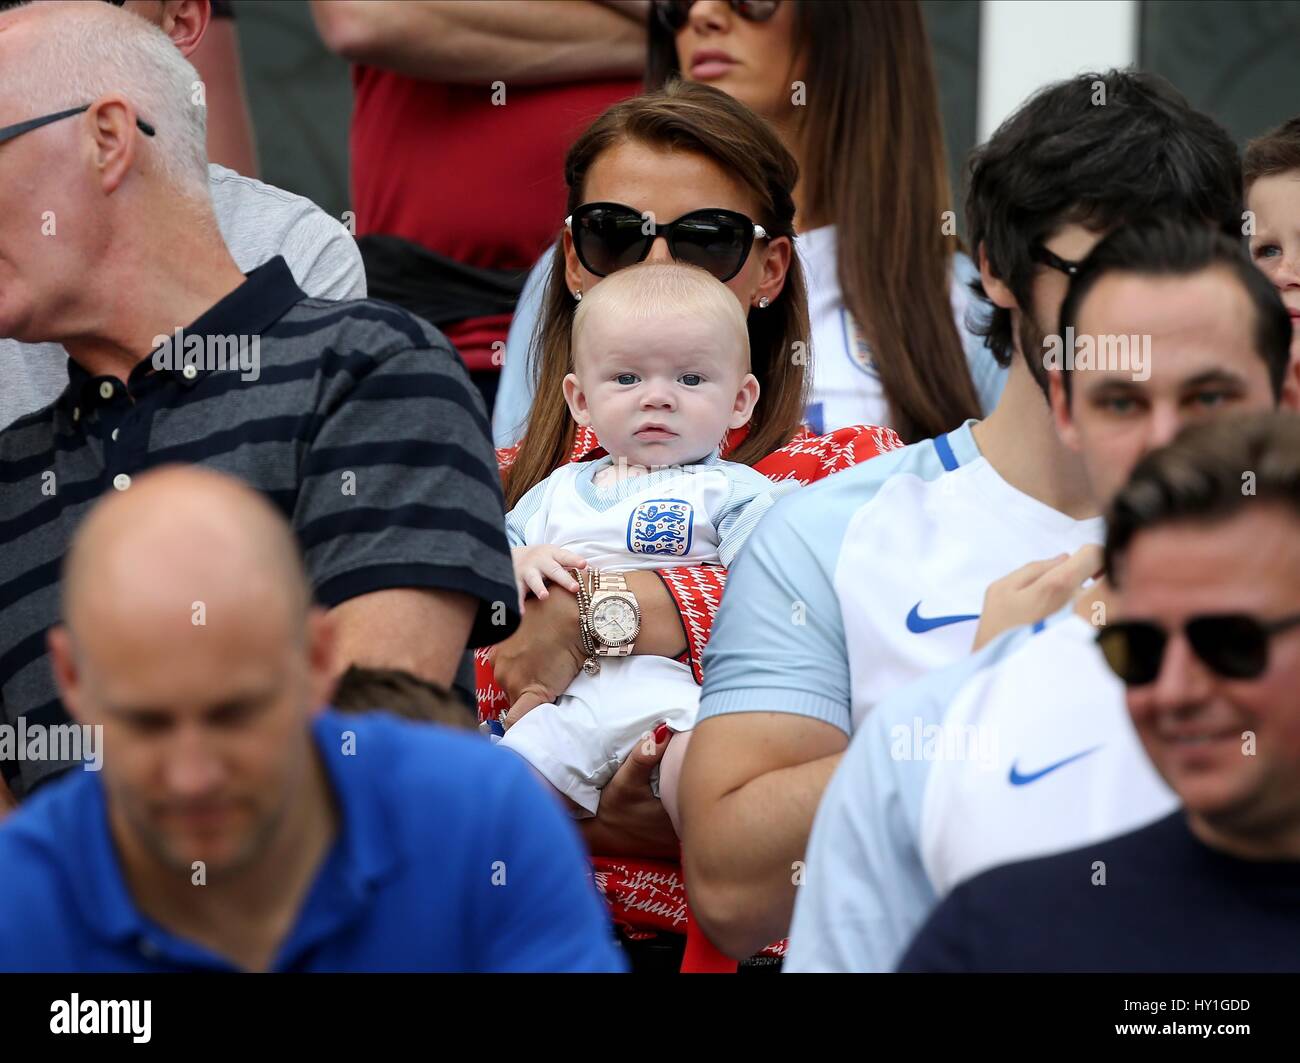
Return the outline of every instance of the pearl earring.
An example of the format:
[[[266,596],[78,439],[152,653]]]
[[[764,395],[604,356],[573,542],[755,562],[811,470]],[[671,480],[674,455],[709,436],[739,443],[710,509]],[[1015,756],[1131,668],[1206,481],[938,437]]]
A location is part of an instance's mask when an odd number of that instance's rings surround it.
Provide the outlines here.
[[[575,300],[580,302],[583,298],[583,294],[581,290],[576,290],[572,293]]]
[[[757,306],[760,308],[765,308],[769,306],[770,302],[769,297],[763,296],[758,299]]]

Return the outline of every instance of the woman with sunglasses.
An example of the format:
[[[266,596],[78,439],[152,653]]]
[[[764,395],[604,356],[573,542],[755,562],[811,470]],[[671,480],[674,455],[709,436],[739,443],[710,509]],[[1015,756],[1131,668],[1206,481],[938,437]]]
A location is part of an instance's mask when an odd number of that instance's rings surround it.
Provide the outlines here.
[[[574,310],[582,296],[609,274],[636,261],[688,260],[723,281],[747,313],[753,371],[762,390],[750,424],[725,438],[723,455],[766,474],[805,483],[897,445],[897,438],[885,429],[846,428],[828,437],[813,437],[800,427],[805,402],[808,323],[801,268],[792,250],[796,164],[768,125],[732,97],[706,86],[682,82],[613,106],[574,144],[567,159],[568,219],[551,259],[536,347],[536,399],[521,445],[501,453],[508,507],[562,464],[601,454],[596,438],[573,425],[562,395],[562,379],[571,370],[570,333]],[[558,587],[545,601],[531,603],[517,634],[479,657],[480,714],[490,720],[510,710],[506,724],[567,688],[584,659],[575,598]],[[633,652],[687,659],[699,681],[699,660],[725,576],[717,567],[628,572],[627,582],[642,617]],[[647,781],[668,740],[662,737],[648,754],[639,749],[602,794],[599,816],[582,827],[594,852],[676,858],[678,842]]]
[[[907,442],[936,436],[993,409],[1006,375],[966,324],[974,266],[958,249],[953,233],[942,130],[930,50],[919,5],[909,0],[894,2],[831,0],[655,0],[649,25],[646,86],[653,90],[678,77],[711,85],[739,99],[770,122],[799,162],[796,243],[808,283],[813,379],[804,421],[816,432],[856,423],[888,424]],[[508,346],[494,427],[499,446],[517,442],[531,391],[521,362],[537,309],[537,271],[520,301]]]
[[[937,436],[993,408],[1005,375],[964,322],[975,267],[958,250],[950,199],[937,89],[920,5],[912,0],[822,0],[812,3],[790,0],[656,0],[649,28],[648,87],[678,76],[710,84],[740,99],[772,123],[800,164],[801,179],[795,191],[799,250],[806,260],[814,371],[807,422],[815,431],[861,422],[891,425],[907,443]]]

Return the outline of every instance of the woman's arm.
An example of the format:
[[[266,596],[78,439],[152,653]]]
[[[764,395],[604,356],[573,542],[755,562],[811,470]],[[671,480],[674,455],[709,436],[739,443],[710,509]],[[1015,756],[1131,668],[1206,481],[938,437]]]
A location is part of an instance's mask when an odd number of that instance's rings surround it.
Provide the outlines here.
[[[518,630],[509,638],[493,647],[488,654],[496,681],[504,690],[512,706],[504,723],[508,727],[537,705],[551,702],[568,687],[578,673],[585,658],[580,639],[576,597],[562,587],[552,586],[547,600],[529,598]],[[633,652],[676,659],[687,650],[682,620],[674,600],[657,574],[650,571],[626,572],[627,585],[637,599],[642,615],[642,626]]]
[[[466,0],[312,0],[312,13],[326,47],[352,62],[385,68],[410,77],[483,86],[498,79],[515,84],[549,84],[596,78],[640,75],[644,65],[646,32],[645,21],[610,6],[570,0],[553,0],[545,4],[512,0],[489,3]]]

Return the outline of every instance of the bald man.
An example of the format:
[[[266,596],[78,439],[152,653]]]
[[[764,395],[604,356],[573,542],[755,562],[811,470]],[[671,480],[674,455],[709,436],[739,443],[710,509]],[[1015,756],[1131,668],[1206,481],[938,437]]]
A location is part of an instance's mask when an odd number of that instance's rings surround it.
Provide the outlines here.
[[[62,622],[48,637],[61,697],[78,724],[103,728],[103,770],[73,772],[45,788],[0,826],[0,971],[505,971],[617,971],[621,963],[574,831],[522,762],[475,736],[383,716],[340,715],[324,707],[331,691],[337,624],[313,605],[291,530],[270,504],[239,481],[200,468],[171,466],[139,477],[131,491],[106,498],[82,523],[65,563]]]
[[[0,430],[0,706],[4,722],[37,734],[67,721],[52,680],[43,637],[58,615],[57,573],[69,540],[89,506],[105,491],[128,492],[140,472],[170,461],[190,461],[237,475],[265,493],[290,521],[303,552],[314,598],[334,614],[338,664],[400,669],[432,683],[473,692],[467,649],[507,638],[518,622],[518,600],[505,536],[503,501],[484,408],[455,351],[434,327],[387,303],[314,299],[301,290],[285,258],[276,256],[247,273],[225,243],[213,203],[196,73],[163,30],[110,4],[40,4],[0,12],[0,219],[0,336],[62,344],[67,353],[64,388],[53,402]],[[6,757],[0,747],[0,770],[20,799],[69,765],[58,758]]]

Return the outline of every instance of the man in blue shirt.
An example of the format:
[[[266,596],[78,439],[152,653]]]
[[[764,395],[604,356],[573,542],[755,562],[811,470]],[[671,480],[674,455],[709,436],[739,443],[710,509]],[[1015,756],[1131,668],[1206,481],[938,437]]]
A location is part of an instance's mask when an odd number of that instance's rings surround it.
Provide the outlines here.
[[[61,744],[77,739],[98,756],[39,792],[0,828],[0,971],[619,971],[623,966],[573,828],[519,760],[470,736],[382,716],[344,716],[324,709],[335,677],[334,628],[329,614],[311,604],[301,560],[288,526],[263,497],[237,481],[197,466],[149,472],[99,504],[80,526],[66,561],[62,587],[62,625],[49,632],[51,659],[63,701],[79,730]],[[53,736],[21,734],[25,755],[42,755]]]

